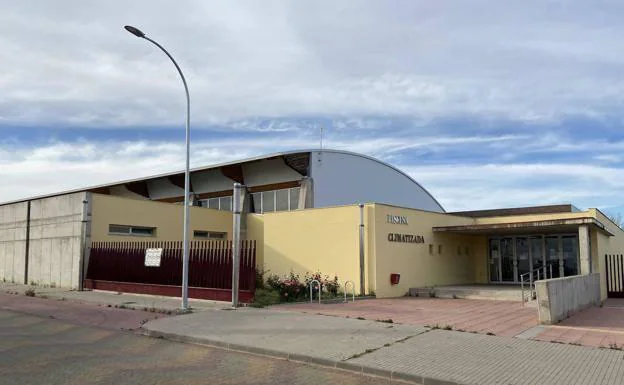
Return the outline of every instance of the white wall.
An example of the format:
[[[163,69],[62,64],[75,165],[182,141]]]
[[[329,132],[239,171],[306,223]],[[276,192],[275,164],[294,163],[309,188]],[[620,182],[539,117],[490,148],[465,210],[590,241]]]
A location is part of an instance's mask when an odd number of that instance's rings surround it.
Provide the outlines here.
[[[25,249],[27,209],[27,202],[22,202],[8,205],[0,206],[0,279],[9,282],[24,283],[25,261]]]
[[[390,166],[370,158],[349,153],[328,151],[312,151],[311,156],[311,175],[314,185],[314,207],[321,207],[372,202],[437,212],[445,212],[442,208],[428,192],[405,174]]]

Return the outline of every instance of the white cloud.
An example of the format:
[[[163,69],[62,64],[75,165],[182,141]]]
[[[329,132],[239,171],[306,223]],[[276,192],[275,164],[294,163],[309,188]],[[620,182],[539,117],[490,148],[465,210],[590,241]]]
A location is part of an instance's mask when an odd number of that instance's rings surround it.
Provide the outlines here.
[[[397,156],[406,149],[412,151],[420,146],[428,148],[435,147],[444,155],[478,145],[476,151],[485,151],[489,146],[497,145],[502,152],[525,151],[514,147],[526,138],[508,135],[488,137],[424,137],[416,144],[408,144],[403,140],[392,137],[357,139],[341,138],[332,142],[330,147],[369,154],[390,162],[404,170],[431,192],[448,211],[557,203],[572,203],[582,207],[600,207],[617,206],[620,201],[619,192],[624,190],[624,181],[621,177],[622,170],[614,166],[596,164],[539,162],[484,164],[471,165],[446,163],[442,164],[423,163],[416,158]],[[184,143],[159,141],[98,142],[83,140],[78,142],[53,142],[42,146],[30,148],[0,143],[0,177],[3,181],[3,187],[0,191],[0,202],[32,196],[182,170],[184,163]],[[192,147],[192,167],[203,166],[281,151],[311,147],[309,137],[287,137],[279,142],[266,138],[232,138],[195,141]]]
[[[456,114],[534,121],[555,121],[570,114],[598,118],[616,109],[623,102],[624,84],[619,72],[624,56],[620,47],[622,5],[617,2],[545,2],[537,0],[509,3],[487,1],[453,2],[398,1],[391,3],[364,3],[352,1],[174,2],[139,0],[128,2],[58,0],[52,3],[0,0],[0,46],[0,87],[4,92],[0,105],[0,117],[9,122],[88,124],[98,126],[171,124],[179,122],[185,100],[174,68],[156,48],[127,34],[121,26],[134,22],[172,51],[188,76],[193,102],[193,119],[199,125],[236,121],[247,118],[321,115],[332,116],[391,115],[398,114],[427,119]]]

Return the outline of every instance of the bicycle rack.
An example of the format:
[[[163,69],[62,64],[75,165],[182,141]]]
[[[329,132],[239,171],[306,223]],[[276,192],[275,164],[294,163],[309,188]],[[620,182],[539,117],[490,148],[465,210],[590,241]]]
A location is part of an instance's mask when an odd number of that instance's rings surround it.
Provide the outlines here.
[[[310,302],[313,303],[313,285],[316,281],[317,284],[318,290],[318,301],[320,305],[321,303],[321,291],[322,291],[320,282],[317,280],[313,280],[309,282],[310,298]]]
[[[347,285],[350,284],[351,284],[352,294],[352,302],[356,301],[355,300],[355,287],[354,282],[349,280],[344,283],[344,302],[347,303]]]

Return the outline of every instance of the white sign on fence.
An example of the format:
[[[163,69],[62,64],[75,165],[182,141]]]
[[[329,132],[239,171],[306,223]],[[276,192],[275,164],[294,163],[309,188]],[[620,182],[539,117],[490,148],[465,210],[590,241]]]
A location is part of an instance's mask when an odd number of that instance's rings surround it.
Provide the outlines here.
[[[160,267],[161,258],[163,249],[161,248],[148,248],[145,252],[145,266],[154,267]]]

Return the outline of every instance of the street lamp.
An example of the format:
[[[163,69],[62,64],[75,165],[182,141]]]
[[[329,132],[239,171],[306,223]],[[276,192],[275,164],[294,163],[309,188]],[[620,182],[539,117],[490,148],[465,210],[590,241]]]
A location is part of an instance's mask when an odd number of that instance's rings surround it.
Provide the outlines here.
[[[184,197],[184,213],[183,236],[183,266],[182,289],[182,302],[181,309],[184,311],[188,310],[188,277],[189,255],[189,206],[190,184],[189,160],[190,156],[190,100],[188,88],[186,80],[180,68],[174,59],[160,44],[148,37],[140,30],[132,26],[124,26],[126,30],[137,37],[142,38],[152,43],[165,53],[175,66],[182,80],[185,89],[187,106],[186,111],[186,120],[185,124],[186,140],[186,155]]]

